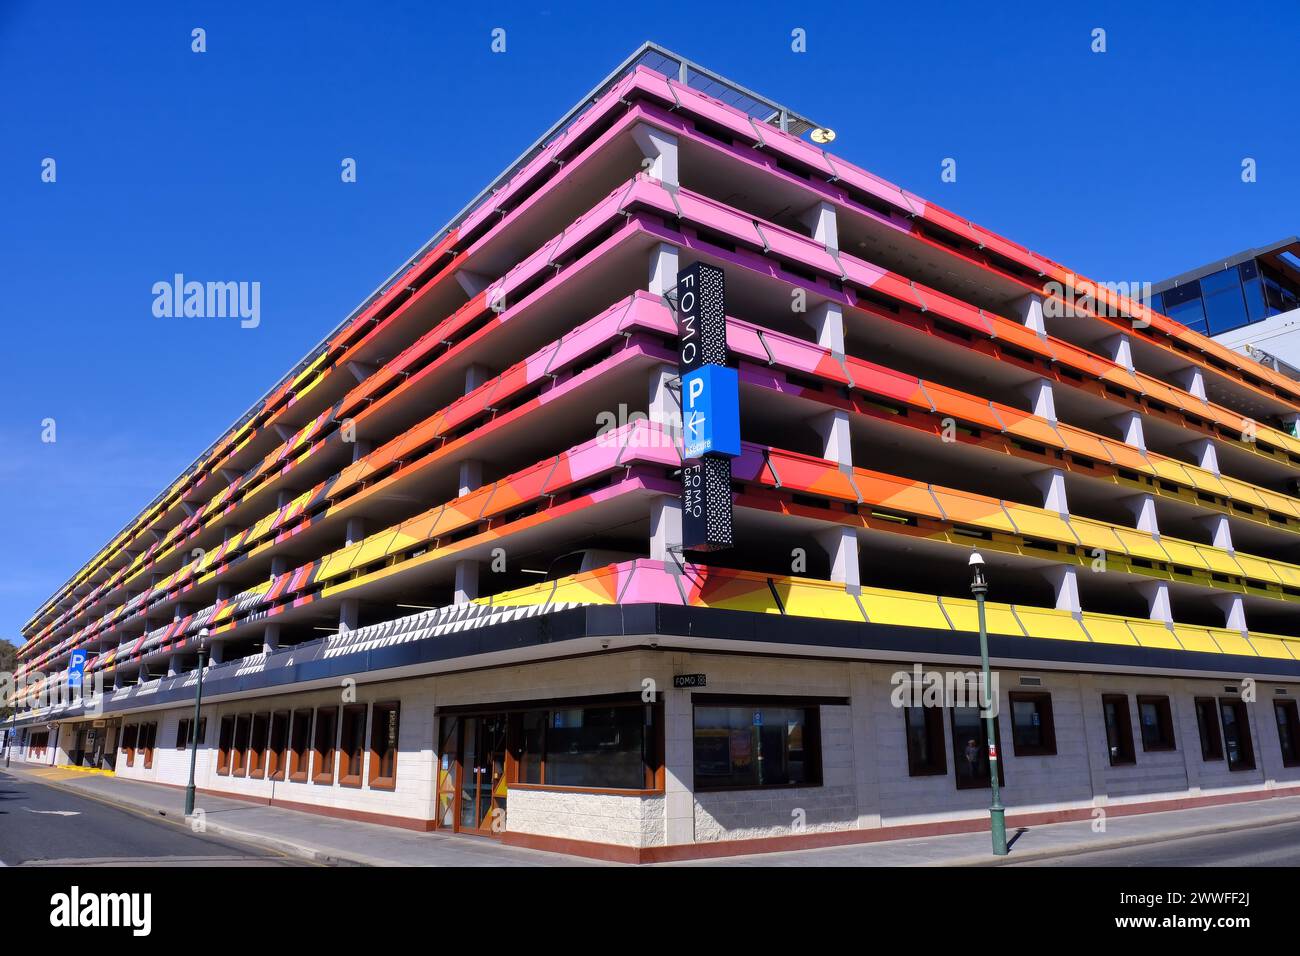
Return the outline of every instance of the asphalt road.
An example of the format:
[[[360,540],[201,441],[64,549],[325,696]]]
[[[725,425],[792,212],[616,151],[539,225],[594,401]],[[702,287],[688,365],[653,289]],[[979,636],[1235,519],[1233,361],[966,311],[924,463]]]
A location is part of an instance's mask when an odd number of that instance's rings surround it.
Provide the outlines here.
[[[120,866],[303,866],[304,862],[267,849],[243,845],[228,839],[193,833],[187,826],[109,803],[0,770],[0,866],[33,865]]]
[[[1260,827],[1244,828],[1153,843],[1038,859],[1015,865],[1026,866],[1105,867],[1273,867],[1300,866],[1300,820]]]

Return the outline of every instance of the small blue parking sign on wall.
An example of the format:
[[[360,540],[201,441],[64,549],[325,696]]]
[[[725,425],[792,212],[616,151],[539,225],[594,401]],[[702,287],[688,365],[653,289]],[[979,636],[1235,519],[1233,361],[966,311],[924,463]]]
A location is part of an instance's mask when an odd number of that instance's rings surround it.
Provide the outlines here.
[[[68,687],[73,688],[81,688],[83,684],[84,668],[87,657],[87,651],[83,649],[72,650],[68,670]]]

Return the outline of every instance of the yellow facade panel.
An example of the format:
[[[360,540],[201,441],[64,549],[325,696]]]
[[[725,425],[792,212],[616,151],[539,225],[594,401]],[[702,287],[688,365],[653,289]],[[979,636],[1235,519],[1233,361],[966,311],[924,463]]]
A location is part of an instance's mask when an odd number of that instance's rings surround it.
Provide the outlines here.
[[[1136,646],[1139,642],[1128,627],[1126,621],[1122,618],[1101,614],[1083,613],[1083,626],[1094,642],[1100,643]]]
[[[1016,605],[1014,610],[1027,634],[1032,637],[1048,639],[1081,641],[1087,642],[1089,637],[1083,628],[1070,612],[1052,609],[1020,606]]]
[[[939,605],[938,597],[879,589],[864,588],[859,597],[870,621],[877,624],[923,627],[942,630],[951,630],[950,626]]]

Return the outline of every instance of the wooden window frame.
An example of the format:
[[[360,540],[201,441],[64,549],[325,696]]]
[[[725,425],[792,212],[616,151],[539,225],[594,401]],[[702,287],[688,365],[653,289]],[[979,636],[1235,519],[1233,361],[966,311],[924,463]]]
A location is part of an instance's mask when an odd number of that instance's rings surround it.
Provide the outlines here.
[[[1207,753],[1205,740],[1200,741],[1203,762],[1219,761],[1224,760],[1226,755],[1221,726],[1221,716],[1217,699],[1213,697],[1195,697],[1194,704],[1198,726],[1198,739],[1204,730],[1209,738],[1210,752]],[[1208,725],[1202,708],[1208,705],[1210,711]]]
[[[944,727],[943,708],[922,706],[918,707],[906,706],[901,708],[904,721],[905,747],[908,764],[909,776],[915,777],[947,775],[947,742]],[[932,761],[928,767],[918,763],[913,751],[911,731],[908,712],[916,709],[923,713],[925,730],[932,754],[937,754],[937,761]]]
[[[252,779],[263,779],[265,775],[265,753],[269,735],[269,725],[270,715],[266,712],[251,714],[249,745],[246,758],[247,768],[247,778]]]
[[[312,756],[313,738],[313,716],[314,712],[312,708],[299,708],[291,712],[287,752],[288,756],[287,771],[288,782],[308,782],[310,775],[310,763]],[[300,724],[305,725],[305,729],[301,749],[295,746],[295,734]]]
[[[395,791],[401,727],[400,710],[400,701],[396,700],[374,702],[371,709],[370,722],[370,731],[368,736],[369,756],[368,786],[372,789]],[[390,712],[395,713],[397,740],[393,744],[392,767],[392,775],[380,776],[381,754],[378,737],[381,732],[386,733],[387,720],[380,718]]]
[[[1051,692],[1045,691],[1033,692],[1027,691],[1010,691],[1008,695],[1010,708],[1010,719],[1014,754],[1018,757],[1041,756],[1054,756],[1058,754],[1054,723],[1054,717]],[[1041,745],[1021,745],[1016,741],[1014,708],[1017,702],[1029,702],[1039,705],[1040,731],[1043,741]]]
[[[231,750],[230,773],[232,777],[245,777],[247,772],[247,764],[246,755],[251,733],[251,714],[246,713],[235,715],[235,722],[234,737]]]
[[[235,718],[233,714],[220,717],[216,775],[230,776],[230,760],[233,747]]]
[[[311,783],[319,785],[333,786],[335,776],[335,755],[337,750],[340,725],[338,706],[316,708],[313,726]],[[330,724],[328,734],[323,734],[322,715],[328,715]]]
[[[288,745],[289,723],[290,712],[285,710],[271,712],[265,760],[266,778],[273,781],[283,781],[286,777],[286,753]]]
[[[1249,713],[1244,701],[1238,698],[1223,697],[1219,699],[1219,714],[1222,721],[1222,707],[1226,705],[1233,708],[1238,727],[1244,729],[1243,750],[1247,757],[1247,761],[1239,761],[1235,767],[1230,760],[1228,764],[1230,772],[1247,772],[1256,770],[1258,766],[1253,744],[1251,727],[1249,721]],[[1223,736],[1224,741],[1225,759],[1227,755],[1226,732]]]
[[[128,724],[123,726],[122,735],[122,743],[121,748],[125,756],[127,767],[133,767],[138,738],[139,726],[134,724]]]
[[[342,706],[339,717],[338,738],[338,782],[341,787],[360,788],[363,784],[363,774],[367,748],[367,740],[369,705],[365,703],[355,703]],[[359,719],[359,726],[352,726],[357,738],[345,741],[344,735],[348,730],[349,722]],[[358,766],[353,766],[351,749],[356,749]]]
[[[1167,695],[1138,695],[1136,699],[1139,719],[1139,729],[1144,752],[1172,752],[1177,750],[1171,702]],[[1145,735],[1142,731],[1141,709],[1144,704],[1154,705],[1157,710],[1157,723],[1161,741],[1155,745],[1148,745]]]
[[[1279,745],[1283,767],[1293,767],[1300,766],[1300,710],[1295,699],[1285,698],[1274,698],[1272,702],[1274,711],[1275,724],[1278,724],[1277,717],[1280,712],[1285,712],[1292,743],[1292,756],[1288,758],[1285,751],[1281,750],[1281,736],[1279,730]]]
[[[144,756],[143,769],[152,769],[157,726],[156,722],[140,725],[142,740],[140,744]]]
[[[1129,696],[1125,694],[1103,694],[1101,698],[1103,713],[1103,727],[1109,763],[1112,767],[1136,765],[1137,761],[1132,732],[1132,722],[1129,706]],[[1117,716],[1119,723],[1117,730],[1122,736],[1121,742],[1124,746],[1124,751],[1117,759],[1110,738],[1110,730],[1106,720],[1106,706],[1109,702],[1117,704]]]

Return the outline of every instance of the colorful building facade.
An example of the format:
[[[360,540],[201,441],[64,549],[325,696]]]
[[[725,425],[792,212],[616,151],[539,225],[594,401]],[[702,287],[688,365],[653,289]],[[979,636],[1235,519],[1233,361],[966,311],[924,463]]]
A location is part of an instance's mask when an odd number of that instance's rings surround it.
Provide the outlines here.
[[[970,699],[920,690],[956,686],[979,662],[967,560],[976,548],[986,561],[1003,798],[1013,824],[1300,793],[1300,441],[1294,434],[1300,383],[854,165],[812,141],[829,139],[812,121],[654,45],[645,45],[542,137],[32,616],[21,653],[20,755],[183,786],[196,737],[198,788],[363,820],[639,862],[987,827],[989,741]],[[729,463],[730,549],[683,549],[679,273],[700,262],[725,274],[726,358],[737,379],[741,447]],[[79,651],[98,706],[49,700]],[[200,722],[191,720],[200,648],[208,655]]]

